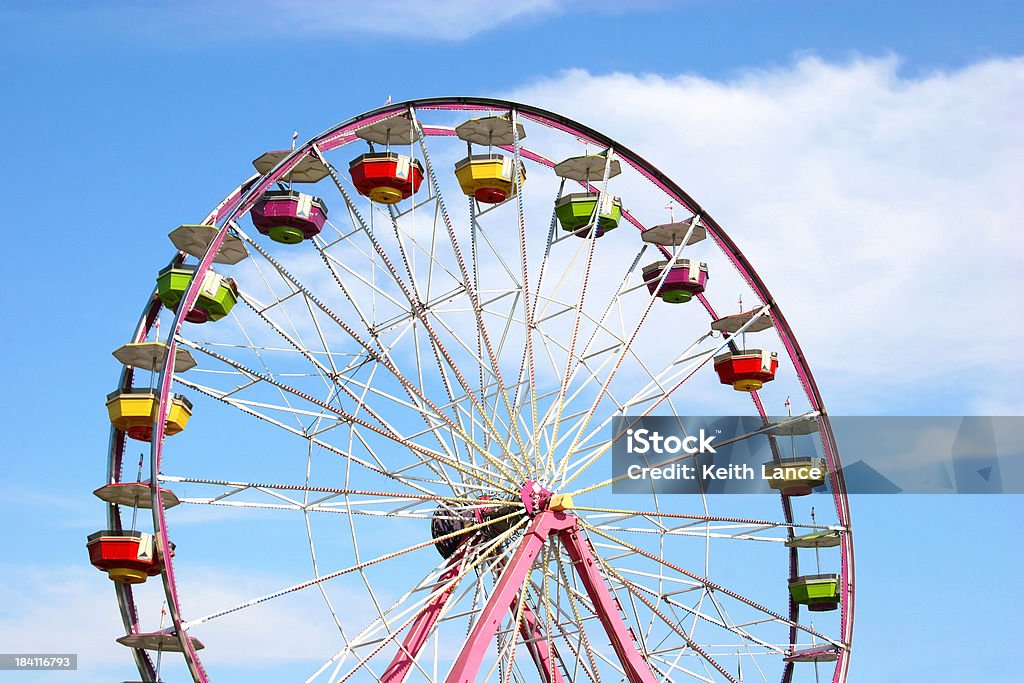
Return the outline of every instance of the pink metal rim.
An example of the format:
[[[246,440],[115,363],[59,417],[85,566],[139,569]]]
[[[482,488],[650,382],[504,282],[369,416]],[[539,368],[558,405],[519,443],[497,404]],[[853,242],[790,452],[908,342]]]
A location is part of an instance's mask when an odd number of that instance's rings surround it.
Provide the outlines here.
[[[763,303],[771,303],[770,315],[812,408],[820,413],[819,422],[823,451],[829,465],[832,490],[839,523],[848,529],[851,522],[836,444],[821,395],[803,353],[789,325],[773,297],[740,250],[719,225],[686,192],[641,157],[601,133],[552,112],[519,103],[482,98],[431,98],[394,104],[359,115],[319,135],[296,149],[265,176],[253,176],[237,188],[202,222],[220,226],[178,308],[168,336],[169,352],[159,377],[160,410],[154,424],[154,435],[164,435],[167,404],[170,400],[176,337],[184,320],[183,311],[191,310],[198,296],[200,283],[225,237],[229,225],[251,208],[252,204],[306,154],[315,147],[325,152],[355,141],[354,129],[415,109],[468,110],[514,110],[526,118],[598,144],[614,148],[617,155],[647,179],[702,220],[712,238]],[[194,680],[203,683],[210,681],[191,642],[184,631],[172,558],[166,552],[166,569],[162,576],[172,627],[181,642],[187,665]],[[850,533],[842,533],[840,546],[841,576],[841,629],[843,643],[850,643],[853,629],[854,581],[853,543]],[[131,586],[118,584],[115,589],[127,633],[138,633],[138,622]],[[109,483],[119,482],[125,439],[112,429],[108,463]],[[151,488],[154,530],[167,540],[167,524],[158,485]],[[135,342],[146,338],[160,308],[160,303],[151,299],[137,327]],[[132,650],[143,681],[156,681],[155,668],[146,651]],[[159,481],[163,438],[153,438],[150,451],[150,481]],[[840,648],[832,683],[845,682],[849,664],[847,650]],[[109,528],[121,527],[117,506],[109,505]],[[795,549],[790,549],[790,576],[798,575]],[[768,415],[755,391],[751,396],[762,419]],[[523,151],[523,156],[551,167],[554,162]],[[789,500],[781,496],[786,521],[793,521]],[[719,317],[702,294],[697,297],[713,318]],[[424,134],[453,135],[450,130],[425,128]],[[792,661],[784,667],[783,682],[791,680]],[[121,386],[131,385],[131,372],[122,372]],[[791,620],[795,622],[799,611],[791,601]],[[624,210],[623,218],[639,227],[639,223]],[[181,262],[185,256],[179,253],[173,261]]]

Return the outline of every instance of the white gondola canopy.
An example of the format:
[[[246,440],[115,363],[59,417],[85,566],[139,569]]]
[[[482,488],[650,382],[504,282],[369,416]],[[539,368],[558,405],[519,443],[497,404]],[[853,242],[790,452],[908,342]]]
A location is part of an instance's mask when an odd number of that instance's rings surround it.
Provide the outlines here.
[[[662,246],[680,246],[689,232],[690,236],[686,245],[692,245],[706,239],[707,232],[705,227],[698,224],[690,231],[691,226],[696,217],[692,217],[684,221],[675,222],[653,226],[642,233],[641,238],[646,243]]]
[[[608,168],[608,179],[615,177],[621,173],[621,164],[617,159],[608,160],[605,154],[594,154],[568,158],[554,166],[554,171],[557,176],[570,180],[585,182],[602,181],[605,177],[605,169]]]
[[[731,334],[737,333],[743,326],[756,317],[744,331],[747,333],[751,333],[763,331],[772,328],[773,324],[771,319],[766,312],[763,313],[758,310],[753,310],[724,317],[716,320],[711,323],[711,329],[720,332]]]
[[[216,226],[210,225],[185,225],[180,226],[167,235],[177,249],[197,258],[202,258],[219,230]],[[220,264],[233,265],[247,258],[249,254],[242,240],[235,235],[227,232],[213,261]]]
[[[514,145],[514,137],[512,120],[504,116],[490,116],[471,119],[461,124],[455,128],[456,134],[459,138],[465,141],[482,145]],[[526,132],[522,123],[517,122],[514,129],[518,131],[519,141],[526,137]]]
[[[306,154],[283,179],[289,182],[316,183],[331,174],[328,168],[319,158]],[[254,160],[253,165],[260,174],[267,174],[291,154],[293,150],[276,150],[267,152]]]
[[[151,487],[148,482],[126,482],[124,483],[108,484],[97,489],[93,492],[96,497],[106,502],[117,505],[142,509],[152,509]],[[178,497],[170,489],[161,489],[160,494],[164,509],[170,509],[181,503]]]
[[[394,116],[355,130],[355,135],[360,138],[374,143],[386,145],[408,145],[418,139],[418,134],[411,120],[404,116]]]
[[[816,415],[808,415],[784,421],[766,430],[766,433],[776,436],[795,436],[806,435],[818,432],[819,428],[818,420]]]
[[[118,638],[116,642],[130,648],[179,653],[184,651],[177,635],[166,632],[155,632],[153,633],[143,633],[131,634]],[[205,645],[196,637],[188,636],[195,651],[203,649]]]
[[[152,371],[160,371],[165,361],[169,347],[166,343],[158,342],[127,343],[113,351],[112,355],[124,365]],[[184,372],[195,367],[197,362],[188,350],[179,346],[175,353],[174,372]]]

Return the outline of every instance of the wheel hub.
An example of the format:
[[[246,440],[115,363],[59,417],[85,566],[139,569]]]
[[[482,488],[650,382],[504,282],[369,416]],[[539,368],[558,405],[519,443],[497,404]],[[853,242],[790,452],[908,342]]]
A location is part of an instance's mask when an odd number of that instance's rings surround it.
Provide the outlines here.
[[[532,517],[548,509],[563,513],[573,507],[572,494],[553,494],[537,482],[527,481],[521,485],[518,498],[492,499],[485,496],[478,499],[483,503],[493,500],[493,505],[474,506],[470,509],[441,506],[435,510],[431,523],[431,535],[435,540],[435,546],[443,558],[451,557],[462,544],[475,537],[483,541],[493,540],[510,529],[524,519]],[[453,535],[470,527],[485,524],[479,529],[477,535],[471,532]]]

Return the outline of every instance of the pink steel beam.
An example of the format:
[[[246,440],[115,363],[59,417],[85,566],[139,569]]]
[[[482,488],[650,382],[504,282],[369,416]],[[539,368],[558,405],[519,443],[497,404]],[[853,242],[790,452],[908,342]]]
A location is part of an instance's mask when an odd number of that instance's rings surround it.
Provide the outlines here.
[[[563,513],[545,511],[534,518],[505,570],[502,574],[490,598],[481,613],[447,678],[445,683],[474,683],[476,676],[488,647],[495,637],[506,610],[510,609],[519,591],[523,586],[534,561],[549,535],[561,529],[576,526],[575,519]]]
[[[381,679],[382,683],[403,683],[411,670],[417,657],[442,613],[445,605],[458,584],[452,580],[457,577],[460,571],[459,565],[465,554],[465,544],[449,559],[447,568],[435,584],[435,589],[451,582],[450,586],[433,598],[424,608],[416,618],[403,641],[400,649],[382,675]],[[536,617],[528,605],[524,605],[520,631],[529,651],[537,666],[543,683],[564,683],[559,669],[552,666],[552,653],[549,643],[540,628]]]
[[[447,678],[445,683],[474,683],[488,646],[493,642],[506,610],[512,607],[520,589],[525,584],[534,561],[549,536],[557,535],[565,546],[582,580],[630,683],[656,683],[656,678],[636,649],[635,640],[623,621],[617,603],[611,595],[597,567],[592,551],[579,540],[576,516],[545,509],[535,517],[498,582]]]
[[[419,652],[428,639],[430,633],[443,611],[444,607],[457,585],[453,580],[457,577],[460,571],[459,565],[464,554],[464,545],[449,558],[448,566],[435,585],[439,587],[451,582],[450,586],[434,597],[420,613],[410,628],[399,651],[383,673],[381,679],[382,683],[402,683],[410,671]]]
[[[524,601],[523,608],[523,618],[520,624],[520,633],[526,646],[534,661],[540,674],[542,683],[563,683],[561,672],[552,658],[552,649],[550,641],[541,630],[536,616],[529,606]],[[513,605],[509,605],[515,615]]]
[[[571,528],[559,530],[559,537],[565,547],[576,570],[580,577],[620,661],[624,667],[627,678],[631,683],[655,683],[656,679],[637,649],[635,636],[622,619],[618,602],[611,594],[599,570],[591,547],[581,539],[578,527],[574,524]]]

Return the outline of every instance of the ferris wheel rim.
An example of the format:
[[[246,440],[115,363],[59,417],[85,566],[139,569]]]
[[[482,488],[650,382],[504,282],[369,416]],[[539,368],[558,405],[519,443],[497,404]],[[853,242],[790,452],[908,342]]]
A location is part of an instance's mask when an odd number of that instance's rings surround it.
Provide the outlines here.
[[[819,390],[794,334],[768,289],[730,237],[706,211],[673,181],[646,160],[606,135],[558,114],[533,106],[505,100],[469,97],[439,97],[400,102],[363,113],[327,130],[311,139],[282,160],[275,169],[261,176],[257,174],[235,189],[207,219],[221,222],[218,235],[195,271],[200,275],[207,270],[230,224],[247,211],[267,187],[280,178],[297,155],[305,155],[315,144],[337,138],[360,125],[419,109],[472,110],[515,110],[545,124],[557,124],[564,131],[614,148],[619,157],[628,160],[635,169],[700,217],[719,246],[750,286],[763,301],[772,303],[771,314],[812,407],[820,412],[821,436],[828,457],[838,463],[838,452]],[[852,633],[853,595],[852,571],[853,567],[852,540],[845,533],[842,547],[844,642],[849,642]],[[173,374],[173,353],[168,353],[168,360],[159,377],[160,415],[157,434],[162,433]],[[837,467],[831,469],[833,480],[833,496],[841,524],[849,528],[849,515],[841,473]],[[168,558],[168,570],[163,577],[173,622],[179,629],[183,622],[178,614],[177,587],[173,573],[173,562]],[[183,312],[189,309],[189,295],[194,299],[201,277],[196,277],[175,317],[168,339],[172,349],[183,322]],[[208,681],[188,638],[181,628],[179,637],[187,654],[186,661],[195,659],[197,668],[190,667],[196,680]],[[157,482],[161,461],[161,438],[154,438],[151,447],[151,481]],[[162,505],[153,504],[154,528],[166,538],[167,527]],[[144,319],[155,317],[160,302],[154,302],[143,314],[138,331],[144,335],[149,329]],[[834,681],[844,680],[847,663],[845,651],[840,651]],[[159,486],[153,486],[154,502],[159,495]],[[327,152],[348,142],[324,148]]]

